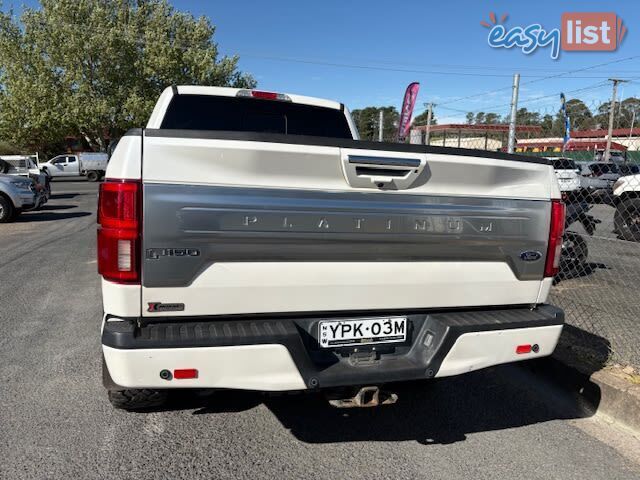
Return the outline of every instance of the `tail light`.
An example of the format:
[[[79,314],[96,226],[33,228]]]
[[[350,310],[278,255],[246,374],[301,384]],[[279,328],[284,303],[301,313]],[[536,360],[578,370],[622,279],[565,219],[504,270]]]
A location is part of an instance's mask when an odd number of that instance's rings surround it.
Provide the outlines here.
[[[288,95],[280,93],[254,90],[242,89],[237,92],[236,96],[239,97],[250,98],[254,98],[266,100],[273,100],[286,101],[291,102],[292,100]]]
[[[551,216],[548,247],[544,272],[544,277],[552,277],[559,272],[559,268],[562,246],[562,239],[564,231],[565,217],[565,207],[564,203],[558,200],[553,200],[551,204]]]
[[[141,257],[141,214],[142,210],[141,195],[141,183],[137,180],[108,180],[100,185],[98,205],[98,272],[107,280],[118,283],[136,284],[140,283]]]

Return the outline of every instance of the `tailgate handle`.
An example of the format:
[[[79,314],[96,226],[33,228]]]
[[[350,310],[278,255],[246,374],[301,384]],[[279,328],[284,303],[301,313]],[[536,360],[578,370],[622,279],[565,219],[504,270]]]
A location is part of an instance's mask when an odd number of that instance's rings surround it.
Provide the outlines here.
[[[352,155],[347,155],[346,160],[343,158],[344,171],[348,182],[351,186],[357,187],[400,190],[410,188],[425,166],[426,162],[418,158],[405,158],[383,157]]]
[[[421,163],[419,159],[399,158],[374,157],[360,156],[354,156],[350,155],[348,158],[350,164],[354,164],[385,167],[403,167],[416,168],[420,167]]]
[[[379,176],[398,177],[404,177],[411,171],[406,169],[397,169],[381,168],[366,166],[368,167],[360,166],[356,166],[356,175],[360,176],[369,177]]]

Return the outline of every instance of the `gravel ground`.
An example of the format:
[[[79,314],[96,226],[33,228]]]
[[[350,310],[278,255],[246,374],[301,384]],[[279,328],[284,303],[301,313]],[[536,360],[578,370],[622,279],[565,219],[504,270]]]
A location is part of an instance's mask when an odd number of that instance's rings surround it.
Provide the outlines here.
[[[558,390],[533,369],[512,365],[428,383],[400,385],[397,405],[375,409],[350,411],[332,409],[317,395],[265,396],[253,393],[232,392],[175,394],[166,410],[143,414],[112,410],[101,385],[99,335],[101,304],[95,261],[95,221],[96,185],[83,182],[54,182],[54,197],[44,212],[24,214],[18,223],[0,226],[0,379],[0,479],[44,478],[312,478],[547,479],[640,479],[639,439],[583,412],[572,398]]]

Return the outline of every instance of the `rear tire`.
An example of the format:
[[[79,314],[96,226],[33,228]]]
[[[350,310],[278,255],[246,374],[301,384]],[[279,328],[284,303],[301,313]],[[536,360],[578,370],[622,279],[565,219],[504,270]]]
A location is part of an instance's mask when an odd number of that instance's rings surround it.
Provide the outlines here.
[[[92,182],[96,182],[100,179],[100,175],[95,171],[89,171],[86,176],[88,181]]]
[[[166,402],[168,395],[167,390],[145,389],[128,389],[124,390],[108,390],[108,399],[115,408],[131,411],[138,411],[151,409],[161,406]]]
[[[8,223],[12,221],[17,217],[18,211],[14,207],[11,201],[4,196],[0,196],[0,223]]]
[[[102,360],[102,381],[104,386],[107,390],[109,400],[115,408],[134,411],[146,410],[161,406],[166,400],[168,396],[168,391],[159,389],[124,389],[113,381],[103,355]]]
[[[586,263],[588,256],[588,245],[582,236],[576,233],[570,231],[565,233],[563,241],[563,248],[561,256],[561,265],[570,269],[574,269],[583,265]]]
[[[615,230],[622,239],[630,241],[640,242],[640,197],[623,201],[618,205],[614,215],[614,226]]]

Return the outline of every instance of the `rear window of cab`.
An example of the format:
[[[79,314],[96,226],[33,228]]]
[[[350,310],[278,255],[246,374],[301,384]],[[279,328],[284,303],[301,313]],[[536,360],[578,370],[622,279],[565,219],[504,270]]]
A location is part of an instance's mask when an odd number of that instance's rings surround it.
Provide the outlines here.
[[[173,97],[167,109],[161,125],[161,129],[202,130],[269,133],[352,139],[352,133],[343,110],[300,104],[284,101],[249,98],[181,94]]]

